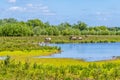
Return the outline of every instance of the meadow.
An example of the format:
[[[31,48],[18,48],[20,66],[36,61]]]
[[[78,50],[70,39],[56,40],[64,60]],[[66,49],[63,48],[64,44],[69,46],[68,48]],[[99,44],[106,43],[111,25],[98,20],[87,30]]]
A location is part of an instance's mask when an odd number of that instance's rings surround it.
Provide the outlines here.
[[[70,38],[69,34],[68,36],[64,36],[60,35],[62,36],[37,36],[36,38],[36,42],[37,40],[44,41],[44,38],[47,37],[51,37],[52,40],[50,41],[53,43],[103,43],[116,42],[120,42],[120,36],[118,35],[81,35],[77,36],[79,35],[75,36],[76,37],[82,37],[82,40],[72,40],[68,39]]]
[[[28,60],[25,62],[18,61],[12,60],[11,60],[9,56],[8,56],[6,60],[0,62],[0,80],[119,80],[120,78],[120,60],[110,61],[92,62],[84,62],[80,60],[64,59],[36,59],[40,61],[38,62],[30,63],[32,62]],[[44,63],[41,63],[39,62],[43,62]]]
[[[94,43],[99,42],[97,43],[110,42],[120,42],[120,36],[118,35],[78,35],[75,37],[82,37],[82,40],[72,40],[68,39],[70,38],[69,34],[68,36],[58,35],[60,36],[50,36],[44,35],[46,36],[34,36],[20,37],[0,37],[0,39],[1,43],[0,44],[2,44],[3,42],[3,44],[7,42],[8,44],[13,43],[13,42],[18,44],[19,43],[23,43],[23,45],[28,44],[32,44],[30,43],[37,44],[40,42],[44,42],[46,37],[50,37],[52,39],[51,42],[52,43]]]

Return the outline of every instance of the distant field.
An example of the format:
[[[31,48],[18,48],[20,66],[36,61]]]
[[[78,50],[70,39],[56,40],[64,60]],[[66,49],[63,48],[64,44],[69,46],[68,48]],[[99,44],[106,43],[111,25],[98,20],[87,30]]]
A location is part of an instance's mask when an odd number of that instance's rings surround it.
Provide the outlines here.
[[[0,37],[0,41],[5,42],[7,41],[8,42],[25,43],[33,43],[44,42],[46,37],[50,37],[52,39],[51,42],[54,43],[74,43],[75,42],[84,43],[91,42],[89,43],[96,42],[120,42],[120,35],[90,35],[84,36],[86,35],[81,35],[79,36],[75,36],[78,37],[82,37],[82,40],[72,40],[68,39],[71,37],[69,36],[40,36],[26,37]]]
[[[88,43],[101,42],[99,43],[106,42],[120,42],[120,36],[118,35],[90,35],[84,36],[86,35],[83,35],[79,36],[76,37],[82,37],[82,40],[72,40],[68,39],[71,37],[69,36],[51,36],[53,44],[54,42],[57,43],[71,43],[72,41],[72,43],[76,42],[81,43]],[[42,36],[41,35],[41,37],[42,37]]]

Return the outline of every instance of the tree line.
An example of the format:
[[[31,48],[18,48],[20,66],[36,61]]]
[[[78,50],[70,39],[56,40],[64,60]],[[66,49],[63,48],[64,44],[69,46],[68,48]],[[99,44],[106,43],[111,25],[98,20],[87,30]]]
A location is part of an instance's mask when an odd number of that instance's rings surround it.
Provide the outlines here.
[[[58,25],[50,25],[49,22],[45,22],[45,23],[38,19],[33,19],[26,21],[19,21],[13,18],[10,18],[6,19],[0,19],[0,36],[32,36],[47,35],[51,35],[55,36],[62,35],[120,35],[120,27],[115,27],[99,26],[93,26],[91,27],[86,24],[86,23],[79,21],[77,23],[73,24],[71,24],[67,22],[62,23]]]

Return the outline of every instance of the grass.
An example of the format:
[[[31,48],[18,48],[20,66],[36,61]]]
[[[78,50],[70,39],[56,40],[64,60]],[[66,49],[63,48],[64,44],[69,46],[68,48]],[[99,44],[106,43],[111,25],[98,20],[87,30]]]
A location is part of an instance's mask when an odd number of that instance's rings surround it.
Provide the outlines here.
[[[32,59],[31,60],[27,59],[25,62],[12,60],[8,58],[8,59],[5,60],[0,62],[0,80],[119,80],[120,78],[120,60],[111,61],[95,62],[84,62],[80,60],[70,59],[34,59],[36,60]]]
[[[71,36],[41,36],[27,37],[0,37],[0,41],[1,43],[0,44],[3,44],[7,42],[9,44],[13,44],[11,43],[16,42],[18,45],[18,43],[25,44],[31,44],[29,43],[38,44],[40,42],[44,42],[44,39],[47,37],[51,37],[52,38],[51,42],[54,43],[75,43],[73,42],[82,43],[87,43],[102,42],[120,42],[120,36],[118,35],[88,35],[87,37],[83,35],[79,35],[84,39],[80,40],[69,40],[69,37]]]
[[[55,50],[38,50],[24,51],[4,51],[0,52],[0,56],[6,56],[7,55],[13,57],[26,57],[39,56],[45,56],[50,55],[54,53],[57,53],[59,51],[57,50],[53,49]]]
[[[120,42],[120,36],[118,35],[88,35],[87,37],[83,35],[79,35],[84,39],[80,40],[69,40],[69,37],[71,36],[39,36],[41,37],[41,41],[44,40],[45,37],[51,37],[52,39],[52,41],[50,42],[55,43],[97,43],[95,42],[99,43],[110,42]],[[38,36],[38,38],[39,38],[39,37]],[[36,38],[36,40],[37,40],[37,39]]]

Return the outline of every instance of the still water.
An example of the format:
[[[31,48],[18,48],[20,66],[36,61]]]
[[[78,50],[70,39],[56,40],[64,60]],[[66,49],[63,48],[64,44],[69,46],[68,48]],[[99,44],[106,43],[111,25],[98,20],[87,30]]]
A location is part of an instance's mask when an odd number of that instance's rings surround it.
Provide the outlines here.
[[[4,56],[0,56],[0,60],[5,60],[7,58],[5,56],[3,57]]]
[[[103,60],[112,59],[118,56],[120,56],[120,43],[81,43],[83,44],[77,43],[72,43],[68,44],[50,44],[50,46],[56,46],[61,47],[62,50],[63,51],[57,54],[54,54],[50,56],[42,56],[39,58],[70,58],[79,59],[83,59],[87,61],[96,61]]]

